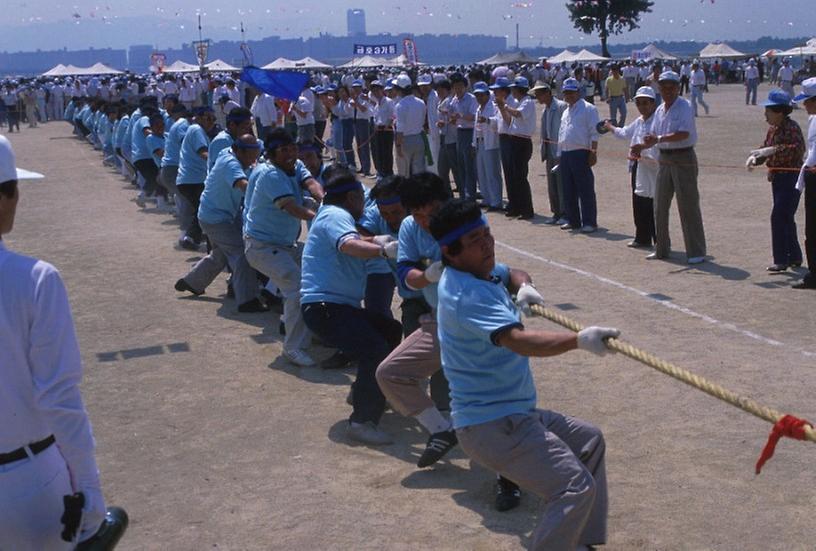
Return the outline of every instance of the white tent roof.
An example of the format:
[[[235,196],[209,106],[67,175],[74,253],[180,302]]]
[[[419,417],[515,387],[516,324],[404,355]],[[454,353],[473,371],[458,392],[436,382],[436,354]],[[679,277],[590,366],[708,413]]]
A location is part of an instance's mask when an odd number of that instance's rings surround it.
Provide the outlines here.
[[[315,59],[311,57],[307,56],[294,62],[297,68],[302,69],[331,69],[332,66]]]
[[[279,57],[270,63],[260,68],[270,70],[293,69],[296,67],[296,62],[292,60],[283,57]]]
[[[648,53],[648,59],[656,59],[674,61],[678,59],[677,57],[667,53],[657,48],[654,44],[650,44],[641,50],[643,52]]]
[[[511,52],[500,52],[486,59],[479,61],[478,64],[491,65],[504,65],[510,63],[535,63],[539,60],[528,55],[522,50]]]
[[[199,66],[195,65],[184,62],[180,60],[178,60],[163,68],[161,72],[168,73],[199,72]]]
[[[220,59],[217,59],[205,65],[208,70],[213,72],[222,71],[239,71],[240,69],[231,65]]]
[[[59,64],[45,73],[43,73],[43,76],[80,76],[103,75],[123,74],[122,71],[117,70],[101,63],[97,63],[89,67],[78,67],[71,65],[65,65]]]
[[[90,67],[84,69],[85,73],[83,74],[94,75],[104,75],[119,74],[123,74],[123,72],[98,62]]]
[[[384,58],[380,58],[371,56],[363,56],[358,58],[354,58],[348,62],[339,66],[341,68],[371,68],[383,66],[391,66],[390,61]]]
[[[807,41],[807,43],[803,46],[791,48],[791,49],[776,53],[777,56],[812,56],[816,55],[816,37]]]
[[[570,59],[566,60],[569,62],[582,62],[586,63],[601,62],[606,61],[610,59],[591,52],[585,49],[583,49],[578,52]]]
[[[701,50],[699,57],[702,58],[734,58],[747,57],[747,55],[732,48],[725,43],[711,43]]]
[[[548,62],[553,63],[559,63],[571,60],[575,56],[575,52],[566,49],[556,55],[548,58],[546,58]]]
[[[64,74],[63,72],[65,68],[65,66],[64,65],[60,63],[51,69],[42,74],[42,76],[59,76]]]

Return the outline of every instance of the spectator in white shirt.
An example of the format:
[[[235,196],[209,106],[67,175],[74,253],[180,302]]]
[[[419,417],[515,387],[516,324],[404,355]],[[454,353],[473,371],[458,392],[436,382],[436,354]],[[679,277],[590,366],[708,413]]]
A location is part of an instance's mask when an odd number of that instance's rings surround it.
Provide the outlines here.
[[[555,169],[558,163],[558,139],[562,115],[568,104],[555,98],[549,85],[545,83],[538,83],[531,91],[535,96],[538,102],[543,105],[540,128],[541,136],[541,160],[545,165],[548,187],[548,194],[552,217],[545,219],[545,224],[552,225],[561,225],[569,222],[564,218],[565,210],[563,188],[560,180],[559,171]]]
[[[0,501],[0,549],[73,549],[77,543],[93,536],[102,524],[106,511],[94,454],[95,443],[79,389],[82,372],[81,360],[65,287],[57,270],[48,263],[14,253],[5,248],[1,237],[12,230],[19,194],[14,154],[8,140],[0,135],[0,310],[0,347],[3,359],[0,365]],[[65,511],[63,498],[80,492],[84,498],[81,517],[71,531],[60,520]],[[67,542],[61,536],[64,530],[70,534]]]
[[[644,86],[637,90],[635,97],[635,104],[641,116],[631,123],[622,128],[616,127],[609,121],[605,121],[605,128],[621,139],[630,139],[630,157],[629,166],[631,174],[632,200],[635,234],[634,240],[627,245],[631,247],[651,247],[655,239],[654,210],[653,200],[658,171],[657,154],[654,147],[645,148],[643,142],[645,136],[652,133],[653,116],[657,106],[655,94],[651,87]]]
[[[746,90],[745,102],[747,106],[750,100],[751,105],[757,105],[757,94],[759,82],[759,71],[756,65],[756,61],[752,58],[745,69],[745,76],[744,83]]]
[[[393,175],[394,120],[395,116],[395,108],[393,100],[385,96],[383,82],[376,80],[370,84],[374,115],[374,133],[372,139],[372,154],[374,165],[378,178]]]
[[[664,259],[669,257],[671,245],[669,234],[669,214],[673,197],[677,196],[678,210],[686,248],[688,264],[697,264],[704,261],[706,253],[706,243],[699,197],[697,177],[698,173],[697,160],[694,147],[697,141],[697,134],[693,111],[688,101],[679,96],[679,75],[671,70],[661,74],[659,81],[663,103],[656,110],[652,127],[652,133],[644,137],[643,142],[647,148],[656,145],[659,150],[659,165],[654,199],[656,238],[655,252],[649,255],[647,259]]]
[[[397,77],[395,84],[402,96],[395,109],[396,121],[396,130],[395,142],[397,157],[397,168],[398,174],[407,177],[426,171],[425,140],[423,130],[426,119],[426,107],[424,102],[413,95],[412,84],[410,77],[404,73]]]
[[[256,95],[250,109],[256,120],[259,139],[264,140],[269,132],[277,126],[279,121],[278,109],[275,103],[275,98],[264,92],[259,93],[261,94]]]
[[[506,183],[508,195],[508,207],[507,216],[517,216],[521,219],[530,219],[534,217],[534,212],[530,187],[528,179],[529,163],[532,156],[532,135],[535,131],[536,119],[536,113],[535,100],[528,95],[529,83],[525,77],[516,77],[510,88],[515,105],[509,106],[505,101],[499,101],[497,105],[504,121],[508,126],[509,141],[511,145],[510,152],[510,164],[509,179]]]
[[[793,89],[794,71],[790,65],[790,58],[787,57],[783,59],[782,66],[779,70],[777,77],[780,88],[792,96],[794,95]]]
[[[690,79],[691,85],[691,94],[694,118],[698,116],[698,103],[704,107],[707,116],[709,113],[709,107],[704,100],[704,93],[707,85],[705,72],[696,62],[692,64],[692,70]]]
[[[297,144],[309,144],[314,142],[315,130],[314,107],[314,95],[307,83],[296,102],[291,105],[291,109],[294,114],[297,127]]]
[[[597,206],[594,185],[594,176],[592,168],[597,163],[598,127],[599,117],[597,107],[579,98],[578,82],[571,78],[564,81],[562,88],[568,108],[563,112],[559,134],[559,169],[564,193],[567,224],[560,225],[562,230],[579,230],[585,233],[591,233],[597,230]]]
[[[491,97],[490,90],[485,82],[480,81],[474,84],[473,91],[478,105],[474,130],[474,140],[473,145],[476,151],[476,162],[478,179],[483,197],[483,206],[487,207],[488,212],[502,211],[502,188],[501,165],[498,132],[498,122],[497,118],[501,116],[495,103]]]

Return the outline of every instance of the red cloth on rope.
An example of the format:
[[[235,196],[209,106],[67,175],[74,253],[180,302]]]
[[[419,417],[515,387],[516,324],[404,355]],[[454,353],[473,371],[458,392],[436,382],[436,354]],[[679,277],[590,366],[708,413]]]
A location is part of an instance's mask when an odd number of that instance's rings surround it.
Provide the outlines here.
[[[775,423],[759,459],[756,464],[755,473],[760,474],[762,467],[774,454],[777,443],[783,436],[800,440],[805,440],[805,425],[814,426],[807,421],[791,415],[785,415]]]

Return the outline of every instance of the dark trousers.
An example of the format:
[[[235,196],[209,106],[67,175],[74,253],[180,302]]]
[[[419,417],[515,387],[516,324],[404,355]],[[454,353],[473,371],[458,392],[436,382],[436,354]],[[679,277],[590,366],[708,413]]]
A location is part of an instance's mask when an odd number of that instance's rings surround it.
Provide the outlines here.
[[[632,197],[633,213],[635,228],[635,240],[638,244],[651,246],[656,240],[654,217],[654,203],[652,198],[640,196],[635,194],[636,184],[635,184],[638,166],[636,161],[632,168],[631,177]]]
[[[321,120],[315,120],[315,137],[322,142],[325,131],[327,124],[327,119]]]
[[[805,248],[809,272],[805,277],[805,281],[810,283],[816,285],[816,173],[807,172],[805,176]]]
[[[372,152],[375,168],[377,175],[383,177],[393,175],[394,157],[393,159],[394,143],[394,130],[376,130],[372,142],[373,148]]]
[[[19,119],[19,112],[16,106],[7,106],[7,114],[8,128],[10,133],[13,132],[13,128],[16,127],[17,131],[20,132]]]
[[[439,158],[437,164],[437,168],[438,174],[445,184],[450,195],[455,187],[458,190],[462,182],[457,163],[457,146],[456,142],[448,143],[443,133],[440,137],[440,143]]]
[[[771,215],[771,224],[773,259],[775,264],[787,265],[802,262],[802,252],[798,242],[797,229],[795,221],[795,215],[800,199],[800,192],[794,188],[799,174],[791,172],[775,172],[773,176],[772,184],[773,204]]]
[[[378,313],[387,318],[393,318],[393,314],[391,310],[391,306],[393,299],[393,294],[396,284],[393,274],[389,272],[387,273],[373,273],[367,275],[364,303],[365,309],[374,312]]]
[[[506,184],[509,200],[514,207],[513,211],[523,216],[533,216],[534,212],[530,186],[528,178],[529,164],[533,150],[532,139],[516,136],[509,136],[510,150],[510,179]]]
[[[353,147],[354,141],[355,119],[347,118],[349,119],[341,119],[342,133],[342,148],[345,158],[347,167],[356,167],[356,162]]]
[[[146,196],[159,195],[157,196],[167,197],[167,190],[158,183],[159,169],[152,159],[140,159],[133,164],[140,175],[141,174],[145,182],[143,191]]]
[[[508,200],[506,211],[513,214],[519,214],[518,208],[514,203],[515,194],[511,190],[512,172],[512,144],[510,134],[499,134],[499,140],[502,169],[505,183],[506,193]]]
[[[198,211],[200,203],[200,198],[205,186],[202,184],[177,184],[177,188],[180,194],[189,202],[192,212],[192,221],[186,231],[186,236],[190,238],[197,243],[201,243],[203,233],[198,220]]]
[[[367,118],[359,118],[354,121],[354,134],[356,141],[356,148],[358,157],[360,161],[360,170],[365,174],[369,174],[371,170],[370,137],[371,130],[370,125],[370,120]]]
[[[370,421],[378,423],[385,406],[385,399],[376,381],[375,373],[378,366],[401,341],[402,327],[398,321],[384,317],[377,313],[347,305],[321,302],[301,305],[304,321],[309,329],[328,345],[358,359],[357,377],[353,385],[353,411],[350,418],[352,422],[362,423]]]
[[[475,149],[472,144],[474,129],[457,129],[457,163],[459,171],[463,181],[457,181],[461,198],[463,198],[475,200],[477,191],[477,177],[476,172]]]
[[[597,209],[594,185],[594,175],[589,164],[589,150],[576,150],[574,151],[562,152],[559,169],[564,191],[566,214],[567,218],[572,226],[578,228],[582,226],[597,226]]]

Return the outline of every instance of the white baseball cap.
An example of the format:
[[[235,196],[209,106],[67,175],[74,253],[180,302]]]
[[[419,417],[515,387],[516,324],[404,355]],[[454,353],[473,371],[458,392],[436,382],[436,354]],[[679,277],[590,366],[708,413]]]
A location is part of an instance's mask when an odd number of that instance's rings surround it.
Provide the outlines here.
[[[802,82],[801,93],[796,96],[792,101],[800,102],[808,99],[812,97],[816,96],[816,77],[812,77],[807,79]]]
[[[651,87],[647,86],[641,86],[637,91],[634,98],[648,98],[656,101],[656,95],[654,91]]]
[[[410,77],[406,74],[400,74],[397,78],[395,84],[396,87],[404,89],[409,88],[413,85]]]
[[[42,178],[42,175],[16,168],[16,161],[14,152],[10,142],[5,136],[0,135],[0,184],[11,180],[34,179]]]

